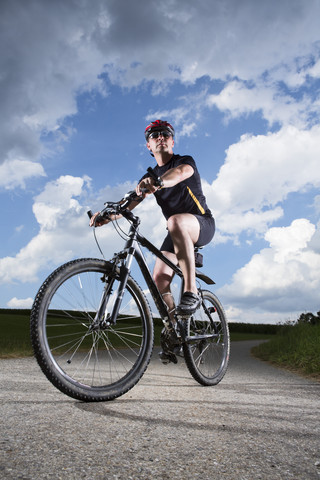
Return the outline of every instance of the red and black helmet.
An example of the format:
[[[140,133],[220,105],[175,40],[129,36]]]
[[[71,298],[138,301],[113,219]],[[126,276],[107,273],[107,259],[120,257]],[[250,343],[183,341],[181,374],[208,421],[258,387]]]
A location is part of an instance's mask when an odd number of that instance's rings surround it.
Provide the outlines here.
[[[148,140],[148,137],[152,131],[161,131],[165,130],[171,133],[173,138],[175,133],[174,129],[171,124],[166,121],[160,120],[155,120],[148,125],[145,130],[145,139]]]

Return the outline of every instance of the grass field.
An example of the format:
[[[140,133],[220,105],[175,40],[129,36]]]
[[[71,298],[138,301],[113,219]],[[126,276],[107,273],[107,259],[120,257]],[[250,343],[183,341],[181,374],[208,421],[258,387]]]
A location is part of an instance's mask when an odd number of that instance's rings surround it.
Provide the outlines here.
[[[30,338],[29,324],[30,312],[29,310],[14,310],[0,309],[0,326],[1,330],[0,343],[0,358],[12,358],[16,357],[29,356],[33,355]],[[259,339],[267,339],[272,338],[272,334],[261,332],[254,332],[252,326],[249,327],[244,324],[240,329],[249,331],[239,331],[239,324],[234,328],[238,331],[232,331],[232,324],[230,324],[231,330],[231,341],[235,341]],[[162,323],[158,320],[154,321],[155,329],[155,344],[159,344],[160,334],[162,327]]]
[[[0,313],[0,327],[1,331],[0,340],[0,358],[28,356],[33,354],[30,340],[29,325],[29,320],[30,312],[22,310],[21,312],[15,311],[10,312],[6,310],[6,311]]]
[[[293,326],[284,326],[270,341],[253,348],[252,352],[254,356],[273,363],[279,366],[293,370],[304,375],[311,376],[320,381],[320,325],[313,325],[306,323],[298,323]]]
[[[304,375],[310,375],[320,380],[320,325],[300,324],[293,326],[258,325],[246,324],[234,324],[229,324],[231,341],[256,340],[269,340],[252,349],[253,355],[263,360],[271,362],[279,366],[292,369]],[[30,339],[29,326],[30,310],[0,310],[0,326],[1,330],[0,341],[0,358],[13,358],[33,355]],[[159,345],[160,334],[162,327],[160,320],[155,320],[155,344]]]

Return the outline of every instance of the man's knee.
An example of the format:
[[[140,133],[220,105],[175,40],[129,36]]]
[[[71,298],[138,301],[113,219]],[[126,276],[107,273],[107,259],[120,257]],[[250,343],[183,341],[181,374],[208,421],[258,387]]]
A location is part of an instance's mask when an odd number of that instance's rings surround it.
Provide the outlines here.
[[[172,281],[174,274],[173,270],[168,266],[161,260],[157,258],[154,268],[153,273],[153,277],[154,281],[161,293],[170,289],[170,285]],[[161,251],[175,266],[178,262],[176,256],[174,253],[166,251]]]
[[[186,213],[187,214],[177,214],[170,217],[167,222],[167,226],[170,234],[173,239],[189,236],[195,244],[199,236],[200,230],[200,226],[198,221],[194,215]]]
[[[169,231],[169,232],[173,232],[182,228],[185,222],[185,219],[183,215],[181,214],[175,214],[177,215],[173,215],[168,219],[167,223],[167,227]]]

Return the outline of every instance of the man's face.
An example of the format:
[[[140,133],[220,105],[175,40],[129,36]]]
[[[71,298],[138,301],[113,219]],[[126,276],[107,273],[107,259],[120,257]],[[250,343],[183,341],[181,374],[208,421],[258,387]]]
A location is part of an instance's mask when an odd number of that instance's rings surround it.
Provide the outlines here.
[[[152,132],[149,136],[147,142],[147,147],[153,154],[158,153],[173,153],[174,140],[172,136],[167,131],[161,132],[157,131],[159,132]]]

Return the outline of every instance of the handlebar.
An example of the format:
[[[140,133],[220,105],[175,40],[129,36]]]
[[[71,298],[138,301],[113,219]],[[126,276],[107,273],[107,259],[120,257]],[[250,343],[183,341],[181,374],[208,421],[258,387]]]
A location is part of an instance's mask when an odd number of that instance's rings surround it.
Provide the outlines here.
[[[127,193],[120,201],[116,202],[107,202],[103,205],[106,205],[104,209],[103,208],[96,218],[97,223],[98,222],[108,218],[111,215],[117,215],[122,214],[128,207],[132,201],[140,202],[144,199],[137,195],[136,191],[132,190]],[[155,173],[150,166],[147,171],[153,180],[155,185],[161,187],[163,186],[162,180]],[[94,215],[90,209],[87,213],[90,219]],[[141,189],[141,191],[144,195],[150,191],[147,189]]]
[[[142,201],[141,197],[137,195],[135,191],[129,191],[120,201],[116,202],[107,202],[103,205],[106,205],[104,209],[102,209],[96,219],[98,222],[107,218],[111,215],[115,215],[122,214],[127,208],[132,201]],[[90,219],[94,215],[90,209],[87,213]],[[148,191],[147,189],[143,189],[142,193],[147,193]]]

